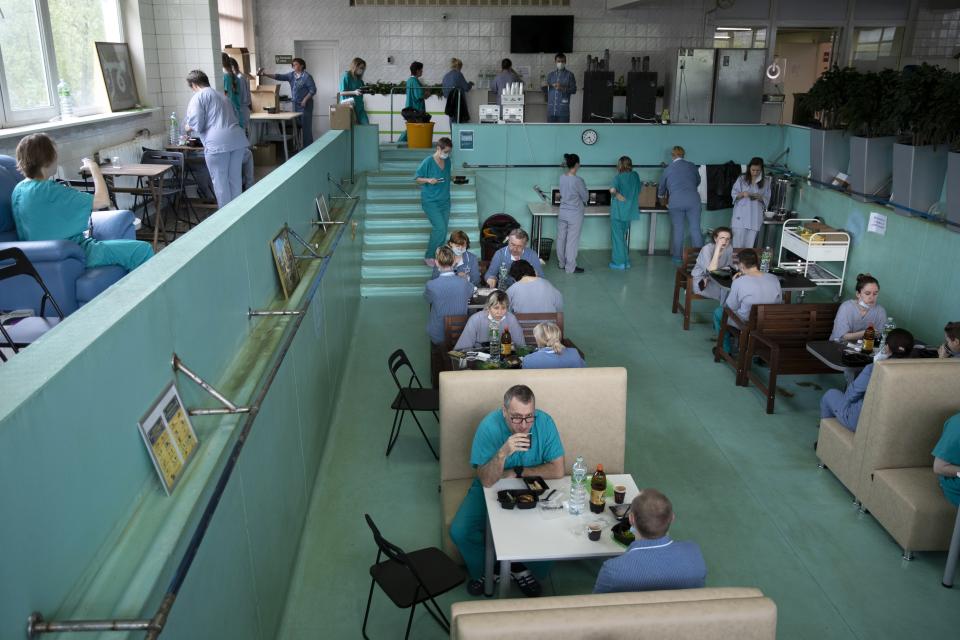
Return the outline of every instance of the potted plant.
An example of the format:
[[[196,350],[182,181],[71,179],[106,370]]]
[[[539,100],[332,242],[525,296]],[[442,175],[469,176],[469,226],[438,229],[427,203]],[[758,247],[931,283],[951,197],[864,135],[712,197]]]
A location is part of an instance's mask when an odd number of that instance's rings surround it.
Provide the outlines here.
[[[892,174],[893,148],[900,125],[899,108],[899,96],[900,74],[892,69],[885,69],[878,73],[870,72],[858,74],[852,81],[852,89],[842,112],[850,137],[849,185],[855,194],[874,195],[888,185]]]
[[[844,137],[843,109],[851,93],[853,84],[858,72],[850,67],[841,69],[836,65],[820,76],[811,88],[804,99],[804,106],[816,114],[820,129],[811,129],[811,176],[821,182],[830,183],[838,174],[847,170],[849,158],[849,143]]]
[[[952,138],[949,142],[950,148],[948,155],[946,182],[946,198],[947,204],[946,219],[954,223],[960,224],[960,102],[956,97],[960,95],[960,73],[953,73],[947,81],[947,95],[952,95],[954,98],[943,105],[945,124],[948,129],[953,132]]]
[[[898,112],[901,118],[901,129],[907,134],[893,145],[893,189],[891,200],[896,204],[925,213],[940,199],[947,167],[947,152],[950,141],[955,138],[957,132],[950,127],[955,125],[945,113],[955,108],[956,95],[952,92],[953,74],[942,68],[924,63],[920,66],[905,69],[901,77]]]

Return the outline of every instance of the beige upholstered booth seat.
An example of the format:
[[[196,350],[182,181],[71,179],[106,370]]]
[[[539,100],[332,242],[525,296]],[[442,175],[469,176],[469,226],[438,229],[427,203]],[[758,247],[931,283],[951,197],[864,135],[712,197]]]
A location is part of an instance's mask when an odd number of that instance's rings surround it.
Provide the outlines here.
[[[454,603],[451,609],[451,640],[496,640],[513,637],[529,640],[555,640],[569,637],[610,640],[773,640],[776,636],[777,609],[774,602],[754,588],[707,588],[683,590],[622,593],[497,600],[477,600]]]
[[[838,478],[905,550],[947,550],[956,512],[942,495],[932,471],[933,458],[931,452],[941,434],[945,420],[960,411],[960,361],[928,359],[885,360],[875,365],[855,433],[850,433],[833,419],[822,420],[817,450],[818,457]]]
[[[534,391],[537,407],[550,415],[556,423],[565,451],[564,469],[569,469],[578,455],[583,455],[589,470],[601,462],[608,473],[624,472],[627,376],[625,367],[537,370],[477,370],[442,372],[440,376],[440,460],[443,548],[455,561],[461,559],[449,536],[450,524],[476,474],[470,463],[470,454],[476,427],[487,414],[503,406],[503,395],[508,388],[517,384],[525,384]]]

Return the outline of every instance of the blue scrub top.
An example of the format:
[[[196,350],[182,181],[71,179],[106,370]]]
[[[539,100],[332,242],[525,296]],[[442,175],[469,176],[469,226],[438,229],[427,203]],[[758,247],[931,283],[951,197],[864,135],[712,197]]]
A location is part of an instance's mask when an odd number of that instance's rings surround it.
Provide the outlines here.
[[[621,202],[615,196],[611,202],[611,218],[620,221],[631,221],[639,218],[638,202],[641,185],[639,177],[633,170],[628,172],[618,173],[613,182],[613,186],[619,194],[624,195],[625,201]]]
[[[531,429],[531,444],[527,451],[513,453],[504,460],[504,468],[509,469],[519,466],[530,468],[549,462],[564,455],[564,450],[555,423],[549,415],[540,410],[536,410],[534,422]],[[473,442],[470,461],[474,468],[484,465],[492,459],[500,448],[512,434],[501,409],[496,409],[486,416],[478,426]]]
[[[570,110],[570,96],[576,93],[577,89],[576,80],[574,74],[566,68],[562,70],[555,70],[548,74],[547,79],[547,98],[548,114],[556,116],[569,116]],[[562,89],[554,89],[553,85],[559,83]]]
[[[316,95],[317,91],[315,83],[311,75],[304,70],[298,77],[294,71],[283,74],[274,74],[272,77],[277,80],[289,82],[291,86],[291,98],[295,111],[302,111],[306,108],[301,105],[302,100],[308,95],[312,96]],[[312,108],[312,101],[309,101],[306,109]]]
[[[464,94],[470,91],[471,87],[469,83],[464,76],[461,71],[454,69],[449,71],[443,76],[441,84],[444,98],[449,98],[451,91],[456,88],[460,90]]]
[[[674,209],[687,207],[694,208],[699,207],[701,203],[698,187],[700,183],[700,178],[698,166],[681,158],[672,161],[664,170],[661,176],[658,189],[658,194],[662,199],[665,195],[669,195],[669,207]]]
[[[410,76],[406,82],[406,101],[405,108],[412,108],[421,111],[426,111],[424,95],[424,91],[420,82],[415,76]]]
[[[355,76],[349,71],[345,71],[340,80],[339,89],[340,92],[357,90],[363,87],[364,83],[362,79]],[[369,120],[366,113],[362,94],[355,96],[351,96],[341,97],[341,102],[352,98],[354,102],[354,110],[359,124],[369,124]]]
[[[80,242],[84,240],[83,234],[88,228],[93,205],[93,195],[66,186],[50,180],[23,179],[14,189],[11,200],[14,220],[19,238],[24,241],[59,240],[69,240]]]
[[[240,126],[243,127],[245,123],[243,117],[241,90],[239,86],[238,79],[231,73],[223,73],[223,83],[226,96],[231,104],[234,108]]]
[[[932,452],[934,456],[954,465],[960,464],[960,413],[948,419],[945,423],[943,433]],[[939,482],[945,496],[952,504],[960,506],[960,478],[954,477],[939,476]]]
[[[451,166],[451,158],[447,158],[444,162],[444,168],[441,170],[431,154],[422,161],[417,170],[415,176],[418,178],[432,178],[443,179],[443,181],[435,185],[427,184],[421,185],[421,199],[425,202],[448,202],[450,198]]]

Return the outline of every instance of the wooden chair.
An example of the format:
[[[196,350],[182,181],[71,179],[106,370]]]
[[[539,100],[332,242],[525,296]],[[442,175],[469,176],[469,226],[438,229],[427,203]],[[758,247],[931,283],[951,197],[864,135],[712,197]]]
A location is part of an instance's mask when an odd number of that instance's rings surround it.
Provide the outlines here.
[[[554,322],[561,329],[561,333],[565,337],[563,315],[561,311],[556,313],[536,313],[514,314],[522,328],[526,344],[531,345],[536,344],[533,332],[534,328],[539,324],[543,322]]]
[[[837,372],[806,351],[806,343],[813,341],[829,340],[839,306],[835,303],[801,303],[803,304],[758,305],[753,308],[756,312],[756,323],[746,343],[740,342],[744,356],[746,380],[755,385],[767,397],[766,412],[770,414],[774,412],[777,378],[782,375],[804,375]],[[770,367],[765,380],[749,366],[755,356],[763,359]]]
[[[693,283],[692,270],[696,263],[701,247],[685,247],[682,256],[682,264],[676,267],[672,307],[672,313],[676,313],[683,308],[683,330],[689,330],[692,307],[692,301],[705,298],[693,292]],[[680,290],[684,290],[684,298],[682,306],[680,302]]]
[[[714,349],[714,362],[724,361],[734,369],[735,375],[735,383],[739,386],[746,386],[745,368],[746,358],[746,345],[752,330],[756,325],[758,308],[766,305],[754,305],[751,309],[750,317],[745,321],[729,308],[724,305],[720,328]],[[723,347],[724,339],[728,334],[732,337],[739,336],[739,348],[737,354],[731,354],[725,351]]]
[[[456,343],[459,339],[463,331],[468,318],[468,315],[457,315],[455,316],[444,316],[444,323],[445,345],[448,351],[454,349]]]

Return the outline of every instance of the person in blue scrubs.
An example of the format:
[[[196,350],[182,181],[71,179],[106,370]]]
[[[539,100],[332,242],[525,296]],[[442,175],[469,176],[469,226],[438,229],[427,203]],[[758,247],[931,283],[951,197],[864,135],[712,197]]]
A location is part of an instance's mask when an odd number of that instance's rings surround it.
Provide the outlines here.
[[[16,148],[17,169],[26,177],[14,189],[11,196],[12,213],[19,239],[25,241],[66,240],[78,243],[85,253],[87,268],[117,265],[131,271],[154,255],[149,243],[133,240],[108,240],[100,241],[93,239],[90,219],[93,211],[110,205],[109,193],[99,166],[90,159],[84,159],[83,165],[94,181],[94,194],[79,191],[49,179],[57,171],[57,152],[53,141],[44,134],[33,134],[21,139]]]
[[[933,472],[939,476],[939,483],[945,497],[954,505],[960,506],[960,414],[956,414],[945,422],[942,435],[932,451],[934,457]]]
[[[197,135],[203,144],[205,161],[212,180],[218,206],[222,208],[242,193],[244,159],[248,151],[249,143],[237,119],[233,108],[225,96],[210,88],[208,77],[203,71],[193,70],[187,76],[187,82],[194,94],[189,102],[184,122],[185,131]]]
[[[615,270],[624,270],[631,267],[628,250],[627,239],[631,222],[639,218],[639,198],[641,183],[638,175],[633,171],[632,160],[627,156],[621,156],[618,161],[618,173],[610,190],[612,196],[610,216],[612,253],[612,257],[609,267]]]
[[[563,456],[564,450],[557,428],[552,418],[543,411],[536,409],[534,392],[526,385],[516,385],[505,391],[503,407],[490,412],[478,425],[472,445],[470,461],[478,473],[451,524],[450,535],[464,559],[471,579],[466,588],[471,595],[483,594],[483,575],[485,554],[486,506],[483,488],[494,486],[501,478],[539,476],[547,480],[563,478],[564,474]],[[510,573],[525,595],[536,596],[542,592],[539,583],[527,569],[514,564]]]
[[[556,54],[555,59],[556,70],[552,71],[547,77],[545,90],[547,94],[547,123],[570,123],[570,97],[578,91],[574,74],[566,68],[566,56],[562,52]]]
[[[741,250],[738,255],[740,271],[734,276],[727,299],[714,312],[713,318],[715,331],[720,332],[724,307],[731,309],[744,322],[748,320],[753,306],[759,304],[782,304],[782,289],[778,278],[773,274],[759,271],[759,257],[756,250],[749,248]],[[728,353],[732,352],[732,341],[729,334],[725,334],[723,348]],[[733,327],[735,323],[731,318],[728,322]]]
[[[340,79],[339,87],[340,97],[340,102],[344,102],[352,99],[353,108],[358,124],[369,124],[369,118],[365,110],[362,90],[365,85],[363,81],[363,77],[366,67],[365,61],[361,58],[355,57],[351,62],[348,70],[344,72]]]
[[[489,288],[498,287],[505,291],[516,281],[508,275],[514,262],[523,260],[529,263],[534,269],[538,277],[545,277],[538,253],[528,246],[530,236],[522,229],[518,228],[510,231],[507,238],[507,245],[494,253],[484,277]],[[506,275],[505,282],[499,283],[501,267],[505,267]]]
[[[265,76],[275,80],[289,82],[291,86],[291,98],[295,112],[302,113],[301,124],[303,148],[309,146],[313,140],[312,129],[313,103],[317,90],[313,77],[306,71],[306,62],[301,58],[293,58],[291,65],[292,71],[285,74],[272,74],[264,73],[262,68],[258,70],[258,76]]]
[[[252,110],[252,94],[250,88],[249,80],[253,78],[241,70],[238,61],[231,57],[229,59],[231,66],[231,70],[238,86],[240,98],[240,107],[239,118],[241,126],[246,133],[250,123],[250,117]]]
[[[423,160],[416,171],[416,181],[421,187],[421,202],[423,210],[431,225],[431,233],[425,253],[425,263],[429,266],[435,266],[434,256],[437,248],[443,244],[446,236],[450,210],[450,196],[452,139],[443,136],[437,141],[434,153]]]
[[[668,209],[672,227],[671,246],[671,256],[675,263],[679,263],[682,259],[685,231],[685,225],[689,230],[692,245],[698,247],[703,246],[703,237],[700,229],[701,201],[698,189],[700,178],[698,167],[684,159],[685,151],[681,146],[674,146],[672,150],[672,162],[664,170],[659,183],[658,196],[662,199],[669,196]]]
[[[417,60],[410,64],[410,75],[406,81],[405,109],[413,109],[419,111],[426,112],[425,97],[425,93],[420,78],[423,74],[423,64]],[[405,142],[407,138],[406,130],[404,130],[398,140],[398,142]]]
[[[521,78],[512,67],[512,61],[508,58],[504,58],[501,63],[501,72],[496,75],[491,83],[490,91],[494,93],[496,97],[496,102],[498,106],[502,106],[502,98],[503,90],[513,83],[521,82]]]
[[[463,230],[455,230],[450,235],[447,244],[453,252],[455,257],[453,268],[454,273],[466,280],[475,287],[479,287],[481,280],[481,272],[477,255],[469,251],[470,243],[468,235]],[[439,275],[439,267],[435,265],[431,278],[435,280]]]
[[[720,285],[710,277],[710,272],[733,267],[732,229],[722,226],[713,229],[713,242],[707,244],[701,248],[696,262],[691,271],[694,293],[703,297],[720,300],[721,305],[725,302],[728,291],[720,287]]]
[[[856,341],[862,339],[866,329],[870,324],[878,331],[882,330],[887,318],[887,313],[884,307],[877,303],[880,289],[878,280],[871,275],[862,273],[857,275],[855,289],[855,299],[844,301],[840,306],[835,318],[830,340],[839,342],[848,341]]]
[[[450,316],[466,316],[468,312],[468,304],[476,288],[463,278],[457,276],[454,270],[455,255],[449,246],[440,246],[436,252],[436,261],[439,275],[426,282],[424,296],[430,307],[427,326],[427,333],[431,343],[431,380],[434,388],[438,388],[438,377],[446,358],[445,337],[445,317]]]
[[[578,154],[564,154],[564,164],[567,170],[560,178],[559,183],[560,202],[557,225],[557,238],[556,245],[559,268],[569,273],[583,273],[584,269],[576,265],[580,238],[585,213],[584,208],[588,200],[588,193],[584,180],[576,174],[581,164]]]
[[[851,431],[856,431],[865,396],[875,364],[869,364],[856,377],[842,393],[839,389],[830,389],[822,396],[820,404],[821,410],[821,418],[835,418],[842,426]],[[914,344],[914,339],[911,333],[903,329],[891,329],[881,353],[877,356],[876,361],[881,361],[888,358],[895,359],[908,358],[911,354]]]
[[[734,202],[731,221],[731,226],[733,233],[733,246],[740,248],[746,248],[755,247],[757,235],[763,224],[764,214],[771,198],[771,182],[764,174],[764,163],[761,157],[753,157],[747,167],[747,171],[736,180],[732,188],[731,196]]]
[[[562,332],[556,324],[548,321],[538,324],[534,329],[534,336],[537,346],[536,351],[522,358],[522,369],[571,368],[582,368],[586,366],[584,361],[577,349],[567,347],[562,344]]]
[[[474,82],[468,82],[462,72],[463,63],[458,57],[451,58],[450,69],[443,77],[441,82],[443,95],[445,99],[450,100],[451,94],[455,89],[459,90],[459,98],[465,106],[467,98],[467,94],[474,86]],[[470,117],[466,116],[463,122],[468,122]],[[461,110],[455,110],[459,114]]]
[[[944,342],[937,348],[939,359],[960,358],[960,322],[948,322],[944,328]]]

